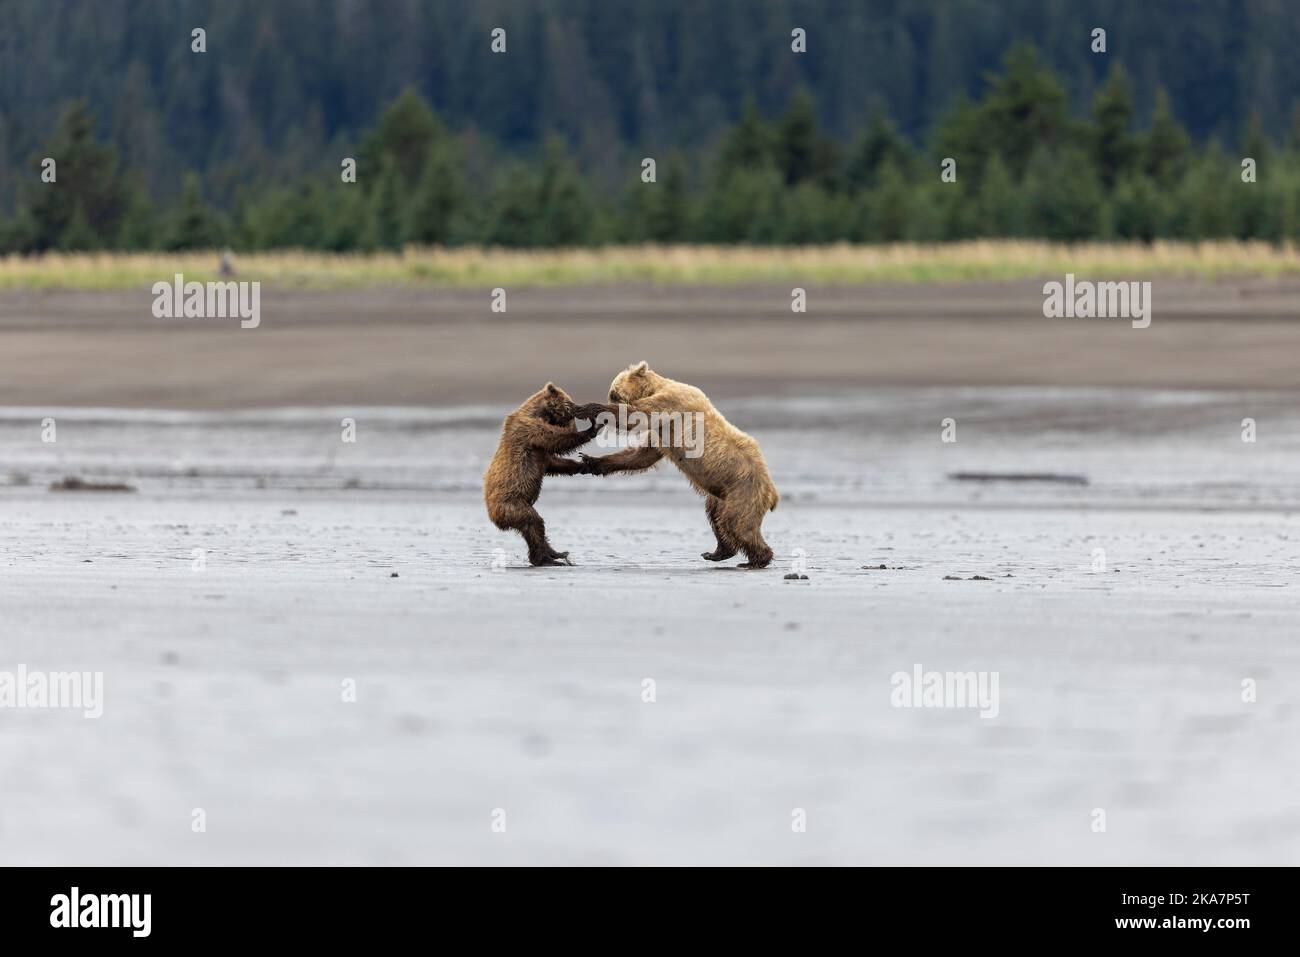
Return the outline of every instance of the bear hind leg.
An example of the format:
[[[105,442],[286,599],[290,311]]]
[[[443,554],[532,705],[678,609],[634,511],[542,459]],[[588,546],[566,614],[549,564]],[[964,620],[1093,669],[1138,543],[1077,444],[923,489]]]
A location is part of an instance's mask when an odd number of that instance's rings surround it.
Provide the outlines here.
[[[553,549],[546,537],[544,520],[531,504],[517,503],[503,509],[496,524],[503,529],[513,528],[519,532],[524,539],[528,549],[529,563],[534,566],[571,564],[567,552],[558,552]]]
[[[724,561],[734,556],[738,550],[728,535],[725,534],[720,524],[720,511],[724,500],[710,494],[706,500],[706,514],[717,541],[715,551],[702,553],[704,559],[715,562]]]
[[[728,501],[728,507],[723,510],[722,523],[732,541],[736,542],[748,560],[737,567],[750,569],[759,569],[767,567],[773,559],[774,553],[762,537],[761,525],[765,510],[761,501],[746,501],[738,497]]]

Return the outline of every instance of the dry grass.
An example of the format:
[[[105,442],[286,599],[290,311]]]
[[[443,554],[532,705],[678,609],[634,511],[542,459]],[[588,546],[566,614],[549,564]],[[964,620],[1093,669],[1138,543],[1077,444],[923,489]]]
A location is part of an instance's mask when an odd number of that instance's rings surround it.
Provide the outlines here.
[[[792,282],[799,283],[932,282],[1005,279],[1075,274],[1127,278],[1158,276],[1275,276],[1300,274],[1300,247],[1256,242],[1163,243],[1152,245],[1109,243],[1066,245],[1035,241],[985,240],[940,245],[824,246],[788,247],[703,246],[632,246],[561,250],[453,249],[408,249],[402,252],[361,255],[289,251],[236,254],[237,279],[260,280],[270,285],[305,288],[429,285],[472,287],[609,283],[617,282],[702,283]],[[142,288],[182,272],[187,280],[217,280],[217,252],[189,252],[174,254],[53,254],[32,258],[13,256],[0,258],[0,289],[78,288],[89,289]]]

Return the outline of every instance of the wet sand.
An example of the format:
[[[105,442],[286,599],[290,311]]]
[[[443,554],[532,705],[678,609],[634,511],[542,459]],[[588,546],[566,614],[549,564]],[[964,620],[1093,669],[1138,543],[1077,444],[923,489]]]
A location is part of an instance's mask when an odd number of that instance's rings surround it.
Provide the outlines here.
[[[148,292],[3,292],[0,300],[0,405],[213,409],[305,405],[447,405],[515,401],[552,379],[578,396],[601,396],[616,371],[643,358],[667,375],[698,384],[716,397],[821,394],[831,390],[893,386],[1091,385],[1142,388],[1295,388],[1300,382],[1300,284],[1293,280],[1201,283],[1157,279],[1153,287],[1153,325],[1139,331],[1123,320],[1044,319],[1042,282],[810,287],[807,314],[792,315],[786,287],[659,287],[626,285],[508,290],[506,314],[491,313],[489,291],[427,289],[311,292],[262,289],[262,325],[244,331],[234,319],[155,320]]]
[[[1114,321],[1042,319],[1040,283],[809,289],[809,314],[790,315],[788,288],[511,289],[507,315],[489,313],[487,291],[264,292],[262,325],[153,319],[148,293],[0,293],[0,669],[102,670],[104,716],[53,710],[0,710],[0,764],[12,769],[0,807],[0,864],[457,863],[1295,864],[1300,857],[1296,622],[1300,617],[1300,337],[1295,283],[1156,283],[1151,329]],[[764,527],[779,560],[763,573],[711,566],[697,556],[711,545],[700,503],[668,467],[640,477],[548,479],[539,508],[577,568],[529,570],[519,540],[486,522],[478,486],[505,410],[549,378],[581,397],[602,395],[616,369],[638,358],[703,387],[762,445],[784,498]],[[892,677],[915,668],[999,674],[998,714],[892,706]],[[961,481],[958,473],[1073,475],[1085,482]],[[66,477],[134,487],[130,493],[51,491]],[[341,442],[342,419],[355,419],[357,442]],[[57,421],[57,442],[41,441],[44,418]],[[956,422],[956,443],[940,441],[943,419]],[[207,832],[191,831],[194,808],[207,813]],[[808,579],[783,578],[801,560]]]
[[[1300,733],[1297,567],[1300,563],[1300,408],[1293,393],[1136,392],[1089,389],[904,389],[729,402],[727,414],[761,439],[784,498],[764,527],[779,561],[762,573],[709,566],[697,554],[711,544],[700,503],[670,469],[634,477],[548,479],[539,508],[576,568],[526,569],[520,542],[486,523],[477,487],[503,408],[357,409],[357,444],[339,443],[339,408],[189,414],[58,409],[59,442],[42,444],[31,407],[0,412],[9,476],[0,475],[0,669],[103,670],[104,714],[94,721],[68,711],[0,711],[0,764],[13,769],[0,810],[0,861],[11,864],[570,864],[1294,864],[1300,857],[1295,741]],[[999,674],[998,714],[892,706],[893,675],[914,669]],[[965,471],[1080,473],[1084,483],[963,483],[948,476]],[[66,474],[131,483],[134,494],[51,492],[47,485]],[[1242,415],[1259,419],[1259,441],[1240,441]],[[957,443],[940,442],[939,418],[957,418]],[[206,812],[206,833],[191,831],[193,809]],[[808,580],[783,578],[798,555]],[[1257,701],[1241,700],[1244,680],[1256,682]],[[1106,832],[1091,830],[1097,808],[1106,810]]]

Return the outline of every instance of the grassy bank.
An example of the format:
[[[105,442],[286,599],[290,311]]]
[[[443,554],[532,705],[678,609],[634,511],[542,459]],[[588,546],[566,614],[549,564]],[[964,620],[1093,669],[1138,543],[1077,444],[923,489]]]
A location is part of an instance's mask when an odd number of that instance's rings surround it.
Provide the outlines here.
[[[983,240],[934,246],[907,244],[868,246],[748,247],[727,246],[607,247],[594,249],[520,250],[494,248],[419,249],[369,255],[338,255],[293,251],[234,254],[236,278],[295,288],[354,288],[372,286],[436,285],[479,287],[637,282],[730,284],[755,282],[836,283],[972,281],[1060,276],[1066,273],[1121,279],[1164,276],[1204,277],[1300,275],[1300,247],[1252,242],[1063,245],[1037,241]],[[40,257],[0,257],[0,289],[115,289],[147,287],[180,271],[187,280],[205,281],[219,278],[217,252],[49,254]]]

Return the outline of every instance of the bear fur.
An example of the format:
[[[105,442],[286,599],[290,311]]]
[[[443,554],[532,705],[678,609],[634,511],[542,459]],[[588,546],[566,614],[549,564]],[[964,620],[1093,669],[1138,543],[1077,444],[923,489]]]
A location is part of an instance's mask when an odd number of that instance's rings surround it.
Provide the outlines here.
[[[527,544],[529,561],[534,566],[571,564],[567,552],[556,552],[546,538],[544,521],[533,506],[539,497],[544,475],[590,474],[590,470],[584,463],[562,456],[593,439],[599,428],[594,419],[608,407],[597,404],[579,407],[562,389],[549,382],[504,419],[500,443],[484,477],[484,496],[489,518],[501,530],[518,530]],[[592,420],[580,431],[574,419],[580,418]]]
[[[638,412],[649,418],[652,413],[702,414],[703,434],[698,456],[691,457],[689,446],[668,440],[664,420],[642,432],[636,446],[604,457],[581,456],[595,475],[644,471],[666,456],[682,471],[694,488],[706,497],[706,514],[717,539],[715,550],[701,554],[708,561],[724,561],[742,550],[749,560],[739,567],[764,568],[771,562],[774,554],[761,535],[761,524],[767,512],[775,509],[780,499],[757,441],[728,422],[699,388],[658,375],[643,361],[620,373],[611,383],[609,401],[627,406],[627,414]]]

